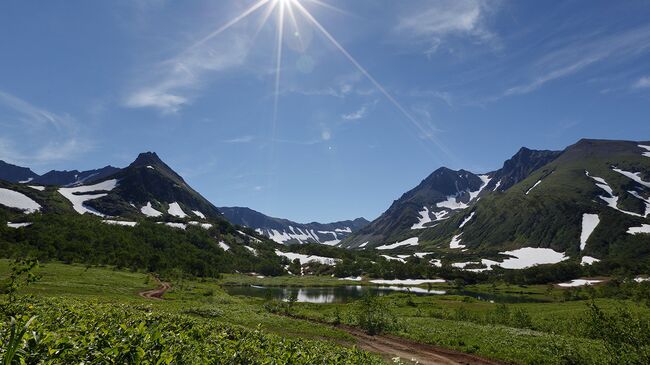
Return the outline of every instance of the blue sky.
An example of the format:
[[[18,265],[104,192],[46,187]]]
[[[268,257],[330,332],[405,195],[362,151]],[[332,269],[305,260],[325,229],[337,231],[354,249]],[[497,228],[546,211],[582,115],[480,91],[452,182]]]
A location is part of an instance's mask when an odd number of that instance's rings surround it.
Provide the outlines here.
[[[220,33],[218,29],[256,4],[257,0],[190,1],[138,0],[105,1],[59,0],[53,1],[2,1],[0,7],[0,159],[27,166],[42,174],[49,169],[89,169],[106,165],[125,166],[141,151],[155,151],[217,206],[247,206],[265,213],[302,222],[346,219],[362,216],[372,220],[404,193],[441,165],[484,173],[497,168],[521,147],[558,150],[582,138],[650,140],[650,3],[643,1],[494,1],[280,0],[262,23],[272,0]],[[285,17],[279,78],[277,44],[280,15]],[[310,15],[348,53],[347,57],[311,19]]]

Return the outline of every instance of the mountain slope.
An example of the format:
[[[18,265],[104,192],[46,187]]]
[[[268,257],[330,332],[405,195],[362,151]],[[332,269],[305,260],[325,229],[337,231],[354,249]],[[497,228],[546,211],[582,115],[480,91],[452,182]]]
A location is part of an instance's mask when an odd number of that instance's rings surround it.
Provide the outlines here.
[[[644,146],[650,143],[621,141],[582,140],[568,148],[556,159],[505,191],[486,195],[469,211],[421,234],[420,241],[422,245],[449,250],[452,238],[473,253],[486,254],[525,247],[548,248],[586,262],[603,259],[613,261],[636,260],[650,257],[650,235],[641,232],[650,232],[650,159]]]
[[[323,223],[314,222],[305,224],[297,223],[289,220],[271,217],[251,209],[243,207],[220,207],[219,209],[223,214],[227,220],[234,224],[245,226],[253,229],[257,232],[270,238],[276,242],[284,244],[302,243],[318,243],[332,245],[338,244],[343,239],[352,233],[367,225],[369,222],[363,218],[358,218],[354,220],[349,220],[323,224]]]
[[[39,176],[35,173],[31,169],[10,164],[0,160],[0,180],[3,180],[14,183],[27,183],[32,181]]]

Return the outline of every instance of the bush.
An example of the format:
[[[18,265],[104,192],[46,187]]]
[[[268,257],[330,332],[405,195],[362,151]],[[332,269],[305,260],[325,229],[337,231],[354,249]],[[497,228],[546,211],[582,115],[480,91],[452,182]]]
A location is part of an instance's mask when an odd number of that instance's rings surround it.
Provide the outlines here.
[[[387,331],[395,330],[399,328],[397,318],[386,304],[381,301],[377,296],[370,293],[367,293],[356,305],[356,324],[370,335],[375,335],[383,333]]]

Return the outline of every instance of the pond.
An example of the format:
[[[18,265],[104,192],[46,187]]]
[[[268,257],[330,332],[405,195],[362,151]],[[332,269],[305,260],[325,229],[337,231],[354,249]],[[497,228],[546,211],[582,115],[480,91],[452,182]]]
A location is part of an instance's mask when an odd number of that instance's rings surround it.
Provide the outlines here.
[[[350,285],[346,286],[326,287],[279,287],[250,285],[251,286],[223,286],[224,290],[230,295],[256,297],[261,298],[283,300],[287,300],[294,295],[298,302],[326,304],[331,303],[346,303],[360,298],[367,293],[378,295],[385,295],[397,292],[409,292],[418,295],[440,295],[445,294],[445,291],[437,290],[429,290],[424,288],[416,287],[384,286],[356,286]]]

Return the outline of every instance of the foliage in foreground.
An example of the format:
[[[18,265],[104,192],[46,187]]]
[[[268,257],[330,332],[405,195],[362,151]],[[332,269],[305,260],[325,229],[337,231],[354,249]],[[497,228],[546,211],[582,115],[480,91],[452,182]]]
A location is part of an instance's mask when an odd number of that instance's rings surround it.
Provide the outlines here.
[[[12,363],[30,363],[51,364],[70,363],[189,364],[200,363],[229,364],[381,364],[380,360],[360,350],[344,348],[326,342],[298,339],[289,339],[266,333],[258,329],[252,330],[187,316],[168,313],[158,310],[154,311],[148,306],[105,304],[94,302],[76,302],[60,299],[39,301],[33,306],[19,303],[3,306],[0,327],[0,358],[6,355],[11,341],[15,341],[11,330],[24,327],[29,318],[37,316],[29,325],[29,330],[22,336]],[[10,317],[20,311],[16,323],[12,323]]]

